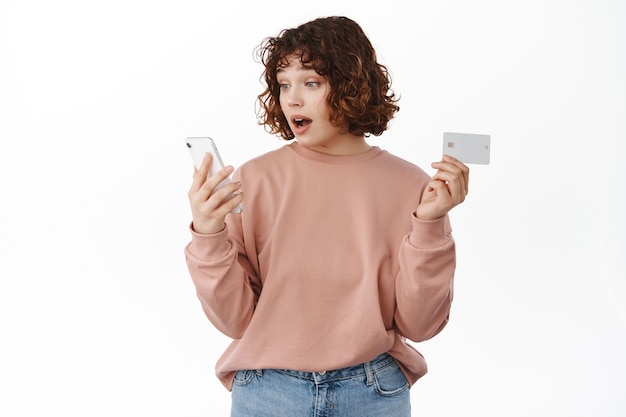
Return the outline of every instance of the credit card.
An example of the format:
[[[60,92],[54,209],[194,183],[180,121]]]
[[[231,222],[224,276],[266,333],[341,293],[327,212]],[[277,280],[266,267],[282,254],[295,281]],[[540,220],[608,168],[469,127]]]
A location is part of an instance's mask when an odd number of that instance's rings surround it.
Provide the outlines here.
[[[454,157],[466,164],[490,164],[490,142],[491,136],[483,134],[476,134],[449,132],[443,132],[443,154],[449,155]]]

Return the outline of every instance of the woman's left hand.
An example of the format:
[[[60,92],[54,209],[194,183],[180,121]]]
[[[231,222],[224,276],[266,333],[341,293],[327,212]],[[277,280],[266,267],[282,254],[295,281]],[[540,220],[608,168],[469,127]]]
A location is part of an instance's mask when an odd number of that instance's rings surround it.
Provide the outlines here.
[[[433,176],[423,192],[421,201],[416,211],[416,215],[419,219],[426,220],[433,220],[441,217],[445,215],[454,207],[464,201],[468,192],[469,172],[469,168],[459,160],[448,155],[444,155],[441,161],[433,163],[431,166],[439,171]]]

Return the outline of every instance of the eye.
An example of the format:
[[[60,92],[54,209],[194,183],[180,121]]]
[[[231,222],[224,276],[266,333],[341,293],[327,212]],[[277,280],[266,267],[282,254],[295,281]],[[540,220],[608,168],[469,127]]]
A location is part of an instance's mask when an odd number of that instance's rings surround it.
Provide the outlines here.
[[[315,88],[313,87],[317,87],[321,84],[319,82],[315,81],[307,81],[305,84],[305,86]]]
[[[285,90],[289,88],[289,84],[283,83],[279,83],[278,86],[279,86],[279,90]]]

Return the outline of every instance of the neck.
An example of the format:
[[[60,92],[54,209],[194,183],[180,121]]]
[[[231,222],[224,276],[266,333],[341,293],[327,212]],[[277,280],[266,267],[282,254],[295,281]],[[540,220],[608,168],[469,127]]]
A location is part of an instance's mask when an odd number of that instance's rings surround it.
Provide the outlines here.
[[[309,146],[303,145],[315,151],[332,155],[344,156],[360,154],[369,151],[372,147],[366,142],[364,137],[348,134],[341,135],[341,140],[334,141],[324,144]]]

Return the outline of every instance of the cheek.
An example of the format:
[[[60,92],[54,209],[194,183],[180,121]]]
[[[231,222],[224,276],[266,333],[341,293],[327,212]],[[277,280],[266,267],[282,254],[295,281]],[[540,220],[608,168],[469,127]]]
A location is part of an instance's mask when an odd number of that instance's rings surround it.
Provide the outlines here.
[[[325,116],[330,117],[330,107],[328,104],[328,93],[329,93],[328,89],[324,89],[324,93],[323,93],[317,106],[319,110],[319,112]]]
[[[320,115],[326,119],[330,119],[330,109],[326,100],[326,97],[323,97],[319,102],[317,108]]]
[[[286,106],[285,104],[285,100],[282,95],[279,94],[277,100],[279,106],[283,112]]]
[[[321,95],[318,101],[317,107],[318,111],[321,115],[326,117],[330,115],[330,109],[327,101],[328,95],[326,91],[324,91]]]

